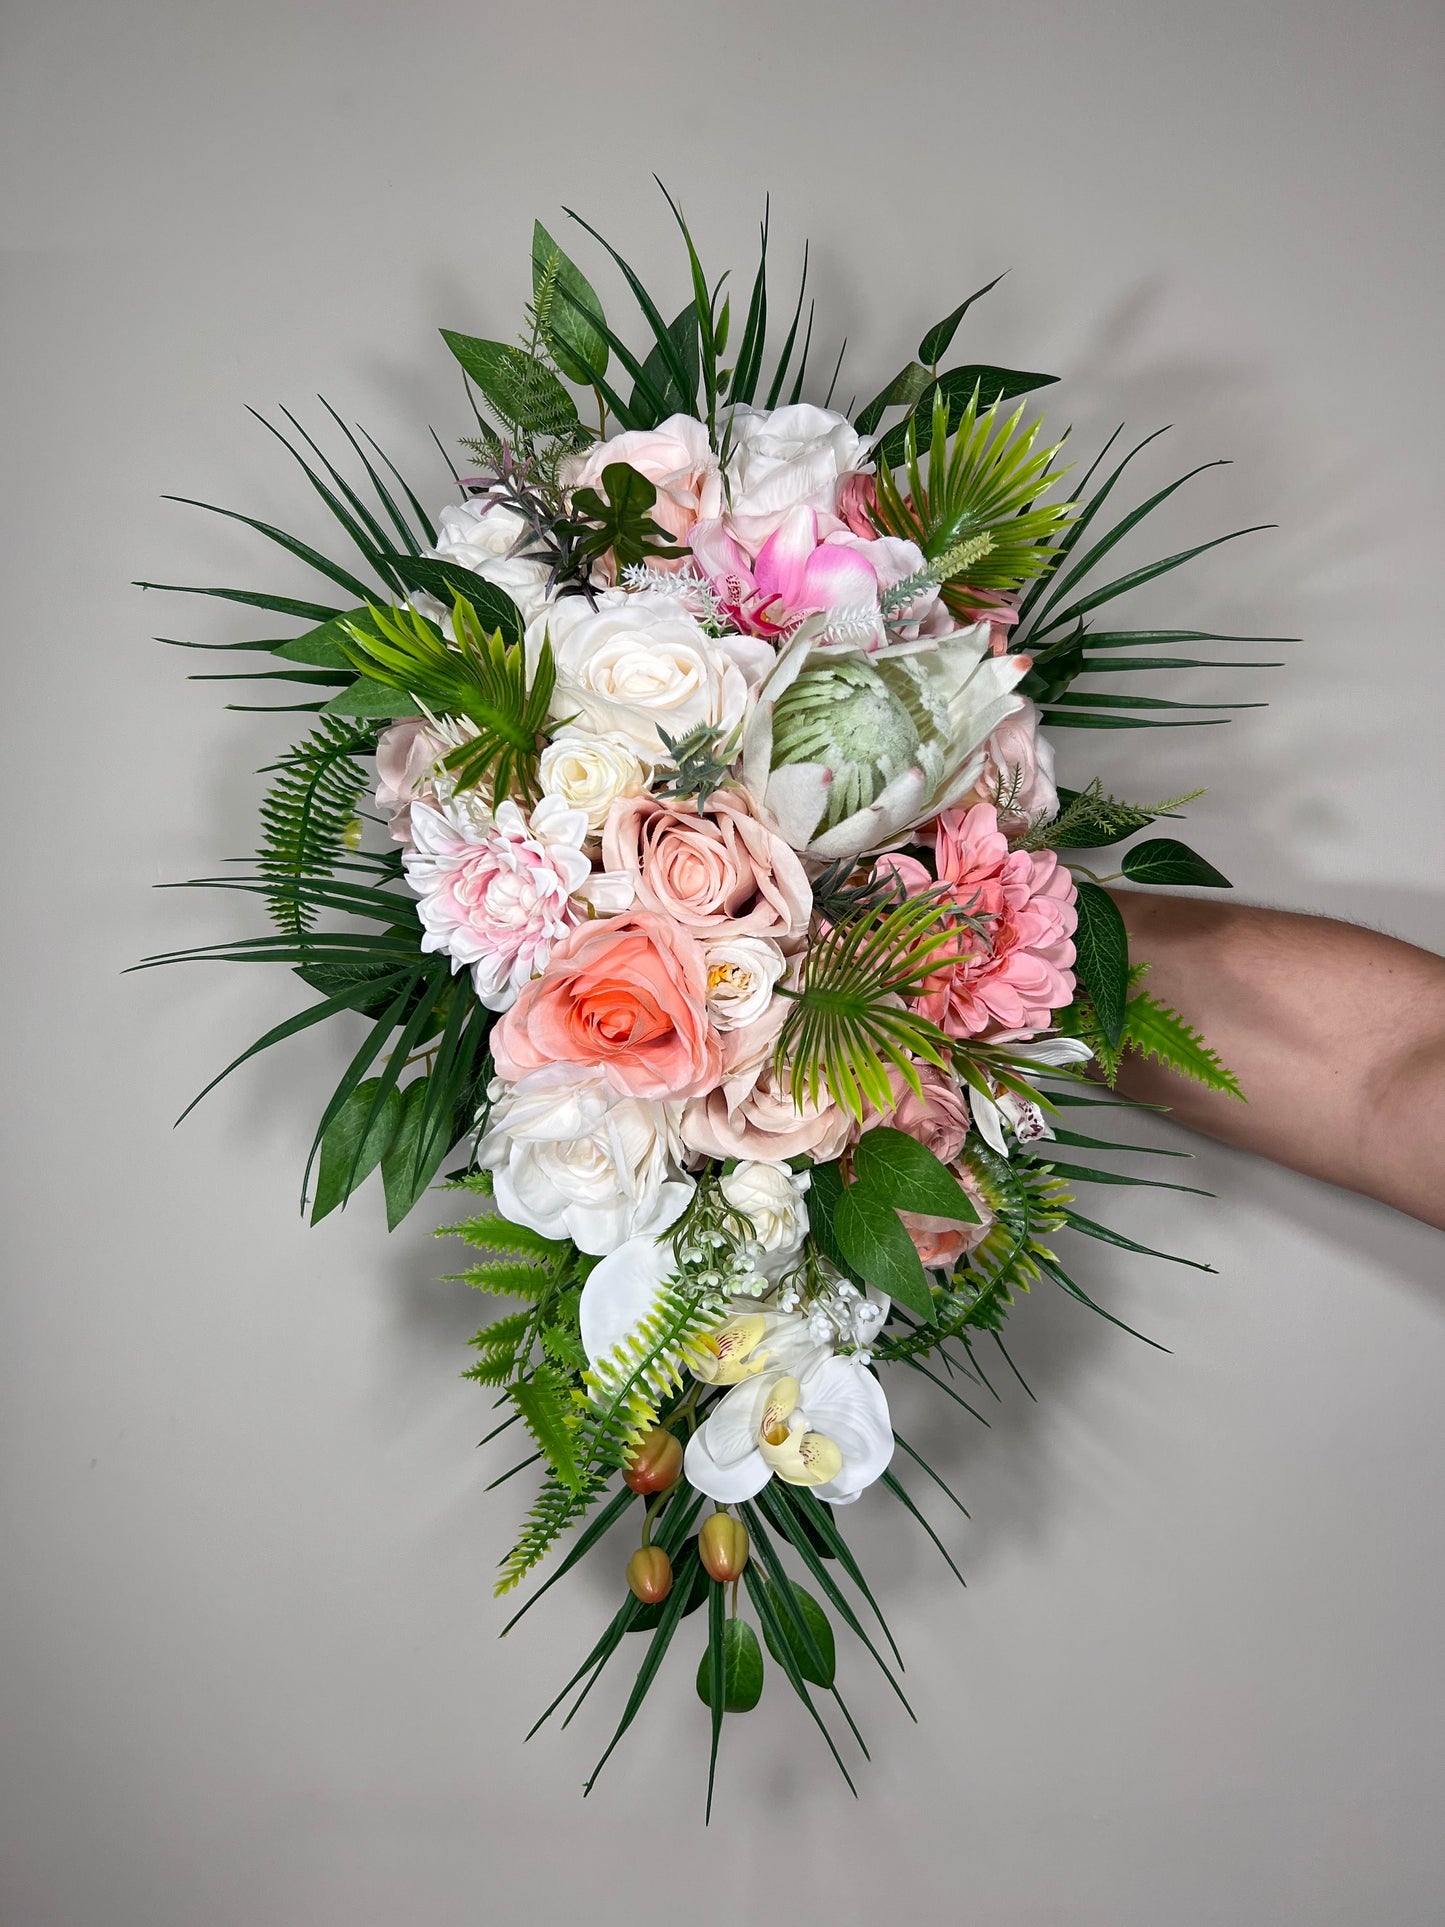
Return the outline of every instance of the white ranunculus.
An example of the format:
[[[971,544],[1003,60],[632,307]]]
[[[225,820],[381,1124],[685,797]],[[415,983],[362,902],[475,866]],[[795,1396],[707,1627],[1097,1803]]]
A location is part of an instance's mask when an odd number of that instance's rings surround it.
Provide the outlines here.
[[[518,513],[483,497],[443,509],[433,555],[467,569],[493,583],[513,599],[525,624],[542,612],[548,604],[549,565],[544,561],[511,551],[520,543],[525,547],[530,527]]]
[[[723,521],[735,540],[754,557],[793,507],[804,506],[825,514],[833,513],[840,476],[856,467],[863,456],[863,441],[843,414],[802,403],[771,410],[736,410],[731,419],[732,443],[726,467],[728,505]]]
[[[678,1168],[682,1148],[676,1131],[681,1105],[620,1096],[599,1071],[558,1063],[533,1072],[515,1084],[497,1086],[487,1130],[477,1149],[477,1162],[493,1173],[495,1198],[503,1215],[552,1239],[571,1238],[582,1251],[595,1255],[614,1252],[629,1240],[659,1233],[676,1219],[696,1187]]]
[[[690,1484],[720,1504],[736,1504],[756,1496],[773,1476],[812,1490],[818,1498],[834,1504],[850,1503],[887,1468],[895,1445],[885,1393],[866,1366],[850,1356],[823,1355],[810,1364],[784,1372],[768,1369],[735,1385],[712,1410],[686,1446],[684,1469]]]
[[[659,729],[676,740],[700,725],[719,725],[730,732],[742,720],[748,690],[743,672],[676,599],[649,590],[615,599],[606,597],[599,608],[580,617],[554,610],[547,626],[558,670],[551,714],[560,719],[574,718],[607,738],[624,743],[641,756],[654,760],[666,756]]]
[[[613,802],[622,797],[644,793],[648,787],[648,769],[636,752],[627,745],[574,726],[560,728],[539,757],[539,779],[543,794],[561,799],[569,808],[583,812],[592,838],[599,835]]]
[[[764,1270],[775,1276],[781,1273],[801,1248],[809,1223],[805,1194],[810,1182],[807,1172],[793,1173],[786,1165],[743,1160],[720,1180],[720,1190],[727,1203],[749,1221]]]
[[[758,936],[738,936],[704,944],[707,971],[707,1009],[710,1020],[720,1032],[736,1029],[759,1020],[771,1001],[774,987],[786,970],[786,960],[778,944],[771,938]]]

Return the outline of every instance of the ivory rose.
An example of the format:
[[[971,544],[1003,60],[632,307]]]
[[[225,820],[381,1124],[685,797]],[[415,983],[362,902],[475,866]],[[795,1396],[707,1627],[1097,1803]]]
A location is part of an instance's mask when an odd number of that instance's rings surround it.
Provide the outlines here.
[[[674,414],[652,429],[627,431],[593,446],[586,455],[569,465],[563,476],[565,486],[573,490],[584,487],[601,489],[604,468],[617,462],[627,465],[655,485],[658,495],[649,517],[679,543],[686,543],[697,520],[719,515],[722,504],[721,472],[704,423],[684,414]]]
[[[843,525],[834,514],[841,476],[857,467],[865,445],[846,417],[828,409],[801,403],[771,410],[736,409],[731,417],[731,448],[726,467],[728,505],[724,517],[729,534],[754,557],[793,507],[810,507],[829,519],[833,529]]]
[[[571,726],[558,729],[539,758],[539,781],[544,794],[558,797],[567,807],[583,812],[591,838],[598,836],[616,799],[645,791],[648,779],[646,766],[630,747]]]
[[[512,1086],[495,1080],[487,1129],[477,1148],[477,1164],[493,1173],[497,1206],[505,1217],[552,1239],[571,1238],[582,1251],[601,1256],[631,1238],[660,1232],[680,1215],[695,1186],[677,1167],[682,1149],[676,1128],[680,1105],[620,1096],[602,1072],[558,1063],[538,1069]]]
[[[715,1028],[724,1032],[757,1021],[768,1007],[775,986],[786,970],[786,960],[778,944],[768,937],[726,937],[705,943],[708,1014]]]
[[[854,1121],[824,1087],[815,1102],[801,1095],[795,1100],[787,1070],[780,1075],[773,1066],[774,1046],[789,1007],[787,1000],[777,995],[758,1022],[727,1032],[722,1041],[721,1075],[713,1089],[689,1103],[680,1128],[689,1150],[706,1157],[749,1159],[782,1163],[799,1154],[821,1163],[837,1157],[855,1135]]]
[[[630,876],[638,905],[668,916],[701,939],[765,935],[784,943],[805,934],[812,905],[811,889],[801,861],[785,841],[759,818],[745,792],[728,788],[713,793],[701,807],[693,799],[671,802],[644,796],[624,797],[613,805],[601,837],[605,870]]]
[[[793,1173],[783,1164],[742,1161],[720,1179],[720,1192],[729,1205],[749,1220],[764,1270],[777,1277],[798,1254],[810,1223],[804,1197],[810,1183],[809,1173]]]
[[[689,1098],[713,1088],[721,1068],[721,1046],[706,1017],[706,964],[700,944],[670,921],[646,909],[580,926],[554,948],[546,974],[529,983],[491,1035],[494,1061],[500,1076],[514,1082],[549,1063],[595,1065],[624,1095],[647,1098]]]
[[[531,543],[531,528],[518,513],[484,497],[446,508],[441,512],[434,556],[466,568],[502,589],[514,601],[525,623],[540,613],[546,604],[551,571],[548,562],[512,552]]]
[[[582,721],[598,734],[624,744],[640,756],[656,760],[667,754],[659,730],[677,740],[699,725],[718,725],[730,732],[743,718],[748,684],[741,668],[676,599],[651,590],[607,600],[595,611],[548,622],[558,672],[551,713],[557,718]]]

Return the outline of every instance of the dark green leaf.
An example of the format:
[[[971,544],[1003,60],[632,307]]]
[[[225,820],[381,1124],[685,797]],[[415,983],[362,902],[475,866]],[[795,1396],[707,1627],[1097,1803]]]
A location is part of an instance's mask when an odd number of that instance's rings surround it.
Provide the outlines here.
[[[543,363],[512,344],[480,339],[442,328],[441,333],[450,350],[504,422],[532,435],[561,436],[575,429],[577,422],[576,405],[555,375]]]
[[[919,360],[930,368],[935,366],[951,345],[960,322],[970,307],[994,288],[1003,277],[1002,273],[967,298],[947,316],[928,330],[919,345],[918,352]]]
[[[881,1126],[865,1132],[854,1150],[854,1170],[856,1182],[888,1205],[898,1209],[972,1224],[979,1223],[978,1212],[954,1174],[921,1141],[893,1127]]]
[[[358,676],[349,687],[339,692],[322,706],[321,714],[359,718],[395,719],[423,714],[421,708],[406,692],[380,684],[364,676]]]
[[[1103,888],[1078,878],[1078,924],[1075,936],[1078,976],[1092,998],[1104,1036],[1111,1045],[1119,1045],[1128,987],[1128,938],[1120,911]]]
[[[770,1581],[769,1590],[777,1610],[777,1623],[799,1672],[810,1683],[825,1688],[832,1688],[836,1671],[836,1648],[832,1624],[820,1603],[795,1582],[785,1581],[796,1607],[807,1627],[808,1639],[799,1636],[784,1598],[782,1585]],[[764,1635],[770,1649],[781,1664],[781,1654],[774,1650],[774,1634],[765,1624]]]
[[[928,367],[910,361],[865,407],[855,419],[854,426],[859,435],[870,436],[878,426],[887,408],[895,405],[912,406],[933,380]]]
[[[1122,858],[1122,873],[1134,882],[1152,885],[1179,885],[1221,888],[1232,887],[1224,875],[1185,844],[1171,837],[1146,840],[1132,847]]]
[[[679,393],[669,358],[665,357],[660,346],[655,346],[644,361],[643,368],[649,383],[663,394],[668,413],[696,414],[698,385],[701,368],[698,316],[694,304],[690,302],[670,324],[669,332],[688,382],[687,391]],[[639,421],[655,425],[641,393],[635,392],[630,399],[630,406]]]
[[[594,556],[611,553],[619,570],[658,557],[674,557],[684,553],[649,516],[658,494],[654,484],[624,462],[609,463],[602,471],[602,491],[588,487],[575,490],[573,508],[594,528],[579,545],[579,555]]]
[[[541,289],[545,275],[550,271],[557,287],[565,290],[570,299],[554,300],[547,322],[547,344],[563,376],[582,385],[591,385],[596,370],[605,373],[608,363],[608,346],[588,316],[587,309],[601,317],[601,303],[588,280],[539,222],[534,222],[532,253],[534,300]]]
[[[722,1637],[723,1672],[723,1711],[732,1713],[749,1711],[756,1707],[761,1697],[764,1671],[760,1646],[752,1627],[739,1617],[725,1621]],[[696,1690],[703,1703],[711,1708],[713,1704],[713,1666],[710,1652],[705,1652],[699,1666],[696,1679]],[[724,1589],[715,1587],[720,1598]]]
[[[427,1098],[428,1078],[424,1076],[413,1080],[401,1093],[402,1114],[394,1141],[382,1161],[389,1230],[394,1230],[424,1193],[455,1139],[450,1116],[434,1121],[423,1140],[423,1114]]]
[[[373,1103],[379,1080],[372,1079],[355,1088],[323,1137],[311,1223],[315,1225],[349,1197],[380,1163],[394,1141],[401,1122],[402,1104],[398,1091],[390,1090],[379,1112],[373,1113]]]
[[[936,1319],[933,1295],[916,1250],[893,1207],[855,1185],[845,1189],[837,1206],[833,1227],[838,1245],[851,1267],[866,1281],[930,1322]]]
[[[522,639],[524,624],[516,605],[502,589],[462,566],[442,559],[394,555],[389,558],[397,573],[409,588],[432,594],[450,606],[459,597],[466,599],[475,611],[482,626],[488,633],[499,632],[506,643],[516,643]]]

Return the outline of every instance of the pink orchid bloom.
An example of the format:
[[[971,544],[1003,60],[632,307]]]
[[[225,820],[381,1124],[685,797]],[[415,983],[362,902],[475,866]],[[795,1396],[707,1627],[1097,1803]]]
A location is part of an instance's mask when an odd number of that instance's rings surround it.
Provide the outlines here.
[[[751,563],[718,521],[697,524],[691,536],[694,556],[713,584],[722,612],[751,634],[772,637],[783,633],[809,614],[878,606],[879,579],[871,563],[853,547],[819,542],[817,513],[800,505],[791,509]]]

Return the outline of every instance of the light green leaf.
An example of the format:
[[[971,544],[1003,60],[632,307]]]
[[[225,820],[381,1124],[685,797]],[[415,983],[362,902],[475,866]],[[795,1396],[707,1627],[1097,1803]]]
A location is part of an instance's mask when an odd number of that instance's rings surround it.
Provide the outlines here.
[[[422,715],[421,707],[404,691],[389,687],[360,674],[354,683],[331,698],[321,709],[322,714],[346,717],[390,719]]]

